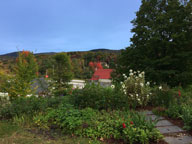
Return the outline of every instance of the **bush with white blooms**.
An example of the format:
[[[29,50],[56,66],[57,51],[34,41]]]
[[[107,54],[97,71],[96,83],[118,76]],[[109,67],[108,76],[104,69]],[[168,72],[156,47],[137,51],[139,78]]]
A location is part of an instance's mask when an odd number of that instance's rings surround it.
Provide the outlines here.
[[[123,74],[124,80],[125,81],[121,82],[121,89],[126,96],[128,97],[129,105],[132,106],[146,106],[149,101],[151,93],[150,83],[148,82],[145,83],[145,72],[136,71],[130,70],[129,72],[129,76]]]

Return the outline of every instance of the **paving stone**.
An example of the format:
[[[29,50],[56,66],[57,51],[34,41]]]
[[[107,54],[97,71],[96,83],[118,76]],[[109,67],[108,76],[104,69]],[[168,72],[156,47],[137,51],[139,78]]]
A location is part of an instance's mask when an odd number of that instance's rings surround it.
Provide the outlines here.
[[[185,132],[185,130],[183,130],[177,126],[168,126],[164,127],[157,127],[158,130],[163,134],[172,133],[181,132]]]
[[[184,136],[176,137],[165,137],[164,139],[167,143],[172,144],[192,144],[192,136],[182,135]]]
[[[142,111],[138,112],[146,115],[152,115],[154,113],[151,111],[145,110],[147,111]]]
[[[161,120],[157,122],[156,127],[169,126],[174,125],[172,123],[167,120]]]
[[[161,120],[166,119],[164,117],[153,115],[147,115],[146,118],[148,119],[152,118],[150,119],[154,120],[158,119],[156,120]]]

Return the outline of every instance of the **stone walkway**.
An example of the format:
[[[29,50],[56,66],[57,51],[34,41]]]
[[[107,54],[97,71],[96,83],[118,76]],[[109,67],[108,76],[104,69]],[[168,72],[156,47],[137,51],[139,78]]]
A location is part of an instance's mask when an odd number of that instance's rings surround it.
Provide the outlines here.
[[[156,124],[157,130],[158,128],[160,132],[165,136],[164,139],[168,144],[192,144],[192,136],[189,135],[185,133],[186,131],[177,126],[173,124],[169,121],[164,118],[165,117],[160,117],[153,114],[152,111],[143,111],[145,112],[141,112],[144,113],[146,115],[147,119],[151,119],[153,120],[158,119],[158,123]]]

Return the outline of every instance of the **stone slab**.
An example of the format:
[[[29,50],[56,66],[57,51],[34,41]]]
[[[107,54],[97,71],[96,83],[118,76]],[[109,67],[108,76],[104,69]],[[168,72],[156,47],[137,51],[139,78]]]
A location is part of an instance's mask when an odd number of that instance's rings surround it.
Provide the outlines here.
[[[161,120],[166,119],[164,117],[153,115],[146,115],[147,120],[152,119],[153,121],[157,119],[157,120]]]
[[[192,144],[192,136],[182,135],[184,136],[176,137],[165,137],[164,139],[167,143],[172,144]]]
[[[161,127],[168,126],[172,126],[173,124],[167,120],[161,120],[157,122],[156,127]]]
[[[186,131],[182,129],[177,126],[167,126],[165,127],[157,127],[157,128],[162,134],[173,133],[184,132]]]

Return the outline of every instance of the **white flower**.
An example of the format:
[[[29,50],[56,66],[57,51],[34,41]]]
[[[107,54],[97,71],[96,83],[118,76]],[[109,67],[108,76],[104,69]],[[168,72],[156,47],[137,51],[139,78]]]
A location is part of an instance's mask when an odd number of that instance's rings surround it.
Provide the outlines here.
[[[127,74],[123,74],[123,77],[127,76],[125,75]]]
[[[131,76],[134,74],[132,73],[128,74]]]
[[[152,95],[152,93],[149,93],[149,95]]]
[[[136,94],[136,97],[138,97],[138,94]]]
[[[121,86],[123,83],[124,82],[120,82]]]
[[[124,85],[123,83],[122,88],[125,88],[125,84]]]
[[[145,74],[144,70],[141,74],[145,75],[143,74]]]
[[[140,71],[137,72],[140,73]]]
[[[134,96],[132,94],[128,94],[132,97]]]
[[[111,88],[115,88],[115,86],[113,85],[111,85]]]
[[[140,86],[143,87],[145,85],[142,83],[140,83]]]
[[[132,71],[134,70],[130,69],[130,73],[134,72]]]
[[[142,74],[139,74],[139,77],[142,78]]]
[[[149,86],[150,84],[150,82],[148,82],[145,84]]]
[[[31,97],[33,95],[31,94],[27,95],[25,96],[27,97]]]
[[[159,86],[159,90],[163,89],[162,88],[162,86]]]
[[[148,93],[147,96],[148,97],[149,97]]]

